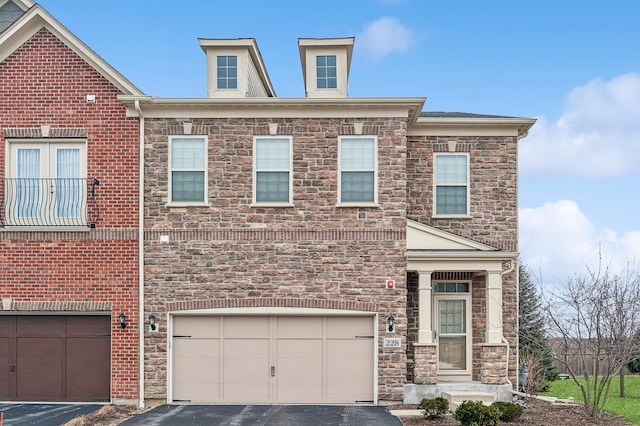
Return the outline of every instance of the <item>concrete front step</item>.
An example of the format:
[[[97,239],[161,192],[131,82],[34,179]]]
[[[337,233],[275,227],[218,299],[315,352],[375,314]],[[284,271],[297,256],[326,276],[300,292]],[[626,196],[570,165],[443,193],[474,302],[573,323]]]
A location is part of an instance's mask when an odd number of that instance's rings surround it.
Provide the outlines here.
[[[448,391],[442,393],[443,397],[449,401],[449,410],[454,411],[463,401],[482,401],[485,405],[489,405],[495,401],[495,396],[491,393],[472,391]]]

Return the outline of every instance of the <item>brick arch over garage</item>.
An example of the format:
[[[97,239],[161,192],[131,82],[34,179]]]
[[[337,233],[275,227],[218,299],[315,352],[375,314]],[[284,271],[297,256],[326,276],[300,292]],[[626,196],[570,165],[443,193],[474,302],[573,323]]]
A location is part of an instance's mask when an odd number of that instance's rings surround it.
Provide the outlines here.
[[[322,309],[376,312],[378,309],[378,304],[369,302],[349,301],[342,301],[315,299],[266,298],[248,298],[244,299],[213,299],[172,302],[166,305],[167,311],[180,311],[210,309],[230,308],[284,307],[289,308],[301,308]]]

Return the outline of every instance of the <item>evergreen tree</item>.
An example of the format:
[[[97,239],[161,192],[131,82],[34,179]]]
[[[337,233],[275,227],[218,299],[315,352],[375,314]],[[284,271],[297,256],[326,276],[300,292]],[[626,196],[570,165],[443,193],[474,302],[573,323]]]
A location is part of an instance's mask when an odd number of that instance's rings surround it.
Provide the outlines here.
[[[529,270],[520,263],[519,268],[519,350],[521,357],[525,356],[537,359],[543,365],[545,380],[554,380],[557,376],[557,370],[554,364],[554,360],[551,354],[551,348],[545,330],[541,309],[541,301],[536,287],[532,280]]]

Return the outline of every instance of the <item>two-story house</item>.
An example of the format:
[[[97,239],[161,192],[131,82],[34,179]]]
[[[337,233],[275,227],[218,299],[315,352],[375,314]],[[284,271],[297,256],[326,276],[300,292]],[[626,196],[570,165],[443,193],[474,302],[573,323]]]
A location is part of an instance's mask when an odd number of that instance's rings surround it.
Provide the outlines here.
[[[412,402],[453,391],[482,392],[507,400],[517,377],[517,144],[535,122],[529,119],[454,113],[422,112],[425,98],[349,98],[347,83],[355,39],[298,39],[305,90],[304,98],[277,98],[255,39],[199,39],[208,64],[207,98],[182,99],[147,97],[32,0],[0,0],[0,297],[0,400],[140,402],[144,399],[208,403],[378,403],[401,400]]]
[[[349,98],[347,89],[354,39],[298,39],[306,97],[277,98],[255,39],[199,39],[208,67],[207,98],[181,99],[120,95],[129,117],[140,119],[144,146],[144,366],[144,397],[172,402],[225,403],[379,403],[392,400],[414,402],[449,391],[482,391],[506,401],[517,376],[517,145],[535,120],[453,113],[421,113],[425,98]]]
[[[110,401],[116,403],[138,402],[140,398],[139,283],[140,250],[139,119],[127,117],[118,95],[138,95],[142,93],[40,6],[29,0],[0,0],[0,299],[0,401]]]

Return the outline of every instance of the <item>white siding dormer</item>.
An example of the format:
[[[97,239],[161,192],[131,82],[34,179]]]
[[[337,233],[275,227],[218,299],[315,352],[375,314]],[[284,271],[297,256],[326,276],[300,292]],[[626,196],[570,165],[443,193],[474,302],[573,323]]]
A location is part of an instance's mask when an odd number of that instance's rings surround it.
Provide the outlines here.
[[[235,98],[258,97],[276,97],[256,43],[254,39],[199,39],[200,46],[207,55],[207,92],[209,98]]]
[[[306,97],[313,98],[347,98],[348,81],[352,52],[355,39],[351,37],[348,38],[306,39],[300,38],[298,42],[305,86]]]

